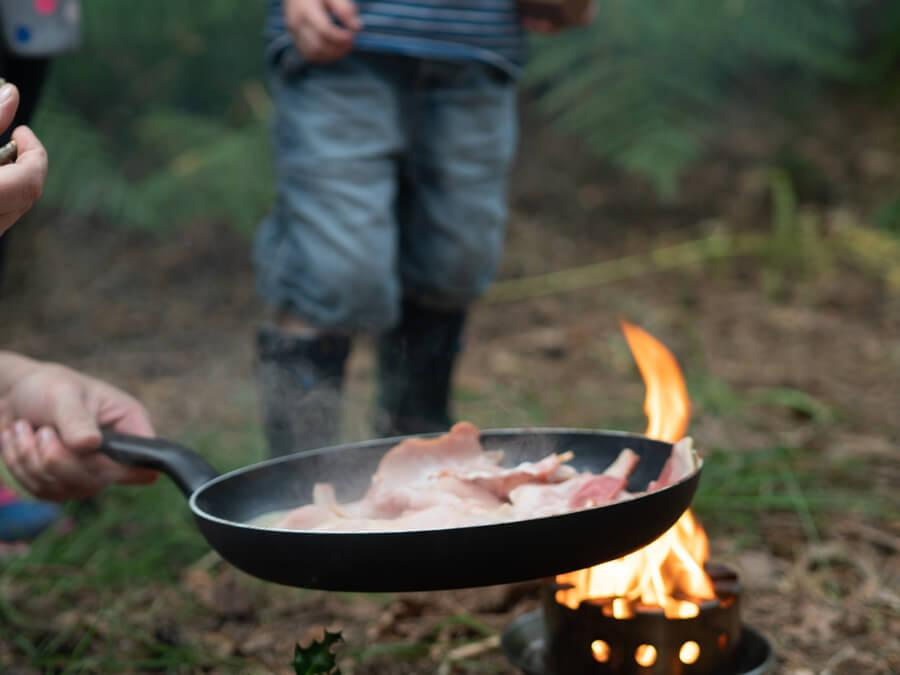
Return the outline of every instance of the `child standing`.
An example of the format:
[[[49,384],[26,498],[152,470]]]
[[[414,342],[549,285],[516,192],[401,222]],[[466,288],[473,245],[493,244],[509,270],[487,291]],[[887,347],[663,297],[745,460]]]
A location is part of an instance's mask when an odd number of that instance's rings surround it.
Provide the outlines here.
[[[267,59],[275,108],[273,137],[277,180],[275,204],[258,232],[255,255],[260,293],[272,310],[272,322],[257,333],[257,355],[266,432],[273,455],[336,442],[345,365],[354,337],[364,332],[378,334],[378,434],[389,435],[446,430],[451,423],[450,390],[469,308],[493,280],[503,247],[507,183],[517,141],[516,81],[524,61],[525,37],[515,0],[271,0],[267,25]]]

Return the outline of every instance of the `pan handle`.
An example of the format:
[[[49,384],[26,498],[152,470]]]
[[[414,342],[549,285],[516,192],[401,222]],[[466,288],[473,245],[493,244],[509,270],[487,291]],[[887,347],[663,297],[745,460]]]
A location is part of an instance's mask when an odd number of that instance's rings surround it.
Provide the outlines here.
[[[157,438],[149,438],[103,430],[101,443],[99,450],[115,461],[122,464],[158,470],[168,475],[187,497],[219,474],[213,468],[197,453],[185,447],[168,440]]]

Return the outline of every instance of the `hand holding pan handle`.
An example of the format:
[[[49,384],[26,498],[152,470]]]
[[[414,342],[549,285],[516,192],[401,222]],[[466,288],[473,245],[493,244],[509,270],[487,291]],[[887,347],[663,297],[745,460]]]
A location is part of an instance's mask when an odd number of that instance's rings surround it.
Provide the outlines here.
[[[169,476],[186,496],[190,496],[196,490],[217,476],[218,472],[207,463],[200,455],[185,447],[166,439],[142,437],[104,430],[99,451],[121,464],[159,470]]]

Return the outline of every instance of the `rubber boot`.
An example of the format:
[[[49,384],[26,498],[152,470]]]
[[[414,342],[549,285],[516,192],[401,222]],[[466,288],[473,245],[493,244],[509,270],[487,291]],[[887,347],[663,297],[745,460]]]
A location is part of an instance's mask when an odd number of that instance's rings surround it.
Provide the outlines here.
[[[466,315],[464,310],[447,311],[426,307],[408,300],[403,303],[401,319],[393,329],[379,337],[377,348],[379,388],[377,413],[374,428],[381,437],[390,436],[447,431],[452,424],[450,404],[453,370],[462,347],[462,336]]]
[[[264,428],[271,457],[281,456],[302,450],[333,445],[339,442],[344,374],[351,347],[349,336],[298,337],[286,334],[274,328],[262,328],[257,335],[257,373],[260,389]]]

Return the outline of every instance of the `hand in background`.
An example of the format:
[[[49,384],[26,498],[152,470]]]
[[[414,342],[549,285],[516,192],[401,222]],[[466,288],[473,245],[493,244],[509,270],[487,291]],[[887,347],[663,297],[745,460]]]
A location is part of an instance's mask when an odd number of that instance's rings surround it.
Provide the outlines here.
[[[352,0],[284,0],[284,14],[287,27],[294,39],[296,46],[306,59],[315,62],[328,62],[336,60],[348,53],[352,48],[354,36],[361,26],[356,7]],[[342,25],[338,25],[332,20],[332,15],[338,19]]]
[[[101,438],[100,427],[110,427],[117,431],[152,437],[154,432],[146,411],[134,398],[110,385],[60,365],[39,363],[12,385],[0,405],[0,453],[13,476],[30,492],[39,498],[57,501],[86,498],[112,483],[141,484],[153,482],[156,472],[123,466],[96,452]]]
[[[547,20],[522,17],[522,25],[526,30],[537,33],[548,34],[558,33],[561,27]],[[575,27],[582,27],[590,25],[596,16],[596,4],[593,0],[587,4],[580,18],[572,24],[565,26],[566,28]]]
[[[12,136],[18,147],[18,160],[14,163],[0,167],[0,236],[23,215],[28,211],[41,195],[47,172],[47,157],[45,149],[31,130],[24,126],[16,129]],[[12,122],[19,103],[19,92],[12,84],[4,84],[0,89],[0,131],[6,130]]]

